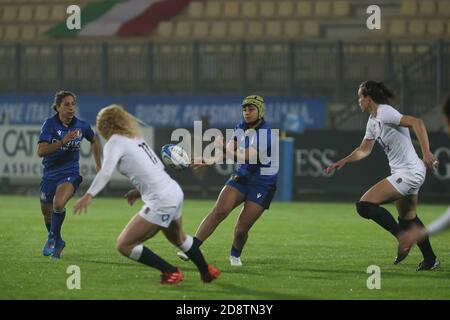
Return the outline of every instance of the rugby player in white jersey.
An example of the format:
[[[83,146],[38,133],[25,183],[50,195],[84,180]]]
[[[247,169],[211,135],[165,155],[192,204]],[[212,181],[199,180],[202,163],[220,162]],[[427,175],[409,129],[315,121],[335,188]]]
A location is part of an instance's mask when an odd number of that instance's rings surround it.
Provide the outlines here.
[[[348,163],[361,160],[369,155],[376,141],[380,144],[387,156],[391,170],[391,175],[376,184],[366,192],[356,204],[356,209],[360,216],[374,221],[394,236],[398,240],[401,232],[416,225],[424,226],[417,214],[418,192],[425,180],[427,168],[432,169],[436,163],[436,159],[430,150],[426,128],[422,120],[408,115],[403,115],[390,105],[390,100],[395,96],[382,82],[366,81],[360,85],[358,92],[359,102],[361,110],[370,114],[365,135],[360,146],[355,149],[351,154],[328,167],[325,172],[329,173],[336,169],[340,169]],[[417,244],[425,258],[421,261],[416,271],[432,270],[438,267],[440,263],[433,251],[429,240],[427,236]],[[423,160],[421,160],[414,149],[408,128],[412,128],[420,144]],[[399,242],[397,256],[394,263],[398,264],[407,257],[410,248],[404,248]],[[381,204],[394,202],[398,212],[398,224],[390,213]]]
[[[400,237],[400,241],[405,250],[409,250],[414,244],[421,241],[427,237],[435,235],[440,233],[446,230],[450,229],[450,206],[445,213],[431,223],[425,228],[419,226],[406,231]],[[445,101],[443,107],[443,120],[449,134],[450,134],[450,96],[448,96]],[[436,161],[436,167],[438,164]]]
[[[155,153],[139,135],[138,125],[134,118],[121,107],[117,105],[112,105],[100,110],[97,116],[97,127],[100,133],[107,141],[104,147],[102,167],[84,196],[74,205],[74,213],[85,212],[92,200],[107,184],[116,167],[121,174],[129,178],[136,189],[131,190],[125,196],[131,206],[137,198],[141,197],[144,203],[143,207],[130,221],[117,239],[117,248],[120,253],[133,260],[157,269],[161,271],[161,284],[176,284],[183,280],[183,275],[181,271],[143,245],[145,241],[153,237],[161,229],[169,241],[186,253],[198,268],[203,282],[210,282],[220,276],[220,271],[214,267],[207,264],[199,248],[193,245],[193,238],[185,234],[182,228],[181,212],[184,194],[179,185],[166,173],[163,165]]]

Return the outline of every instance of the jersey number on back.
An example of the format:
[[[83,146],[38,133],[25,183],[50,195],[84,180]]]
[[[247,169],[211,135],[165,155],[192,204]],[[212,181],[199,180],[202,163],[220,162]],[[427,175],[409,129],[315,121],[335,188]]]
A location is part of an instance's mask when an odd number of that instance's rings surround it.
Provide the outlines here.
[[[158,160],[154,153],[152,151],[145,142],[137,145],[143,149],[153,163],[153,164],[157,164]]]

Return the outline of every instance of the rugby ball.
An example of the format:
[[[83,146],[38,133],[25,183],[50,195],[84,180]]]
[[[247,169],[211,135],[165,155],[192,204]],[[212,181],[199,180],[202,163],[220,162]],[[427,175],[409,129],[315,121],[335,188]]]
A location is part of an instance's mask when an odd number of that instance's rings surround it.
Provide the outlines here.
[[[163,163],[170,168],[180,170],[188,168],[190,166],[191,162],[189,157],[185,150],[180,146],[172,144],[167,144],[162,147],[161,151],[161,155]]]

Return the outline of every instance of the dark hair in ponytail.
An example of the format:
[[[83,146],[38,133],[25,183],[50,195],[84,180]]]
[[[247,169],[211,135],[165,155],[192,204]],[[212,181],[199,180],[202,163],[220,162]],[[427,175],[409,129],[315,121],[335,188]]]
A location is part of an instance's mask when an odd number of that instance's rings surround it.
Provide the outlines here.
[[[365,97],[370,96],[375,103],[382,104],[389,104],[395,97],[394,93],[389,89],[381,82],[371,81],[365,81],[361,83],[359,89],[361,90],[361,94]]]
[[[450,94],[445,100],[445,101],[443,105],[443,112],[446,117],[450,120]]]
[[[65,97],[72,96],[75,100],[76,98],[75,94],[69,91],[67,91],[63,90],[56,93],[54,98],[54,102],[52,106],[53,109],[56,113],[57,111],[57,106],[59,106],[62,102]]]

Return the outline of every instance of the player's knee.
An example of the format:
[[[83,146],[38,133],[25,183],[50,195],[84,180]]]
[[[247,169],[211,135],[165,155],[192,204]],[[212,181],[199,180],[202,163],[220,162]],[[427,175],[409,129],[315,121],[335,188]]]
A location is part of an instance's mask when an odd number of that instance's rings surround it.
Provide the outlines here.
[[[59,212],[63,211],[65,206],[65,202],[60,199],[56,199],[56,197],[53,202],[53,210],[57,212]]]
[[[376,209],[377,205],[369,202],[363,201],[358,201],[356,204],[356,208],[359,215],[364,218],[366,219],[370,219],[372,218],[374,213],[374,209]]]
[[[116,249],[123,255],[128,257],[130,254],[132,250],[132,246],[126,243],[122,237],[119,237],[116,242]]]

